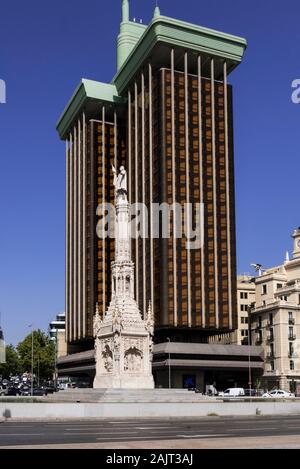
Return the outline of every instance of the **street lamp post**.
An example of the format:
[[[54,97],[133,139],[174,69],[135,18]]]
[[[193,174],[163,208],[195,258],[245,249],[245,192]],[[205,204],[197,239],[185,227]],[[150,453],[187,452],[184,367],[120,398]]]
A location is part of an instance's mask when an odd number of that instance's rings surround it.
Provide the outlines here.
[[[248,341],[249,353],[248,357],[249,363],[249,397],[251,397],[252,380],[251,367],[251,347],[252,343],[251,328],[251,307],[250,305],[247,309],[248,315]]]
[[[171,389],[171,362],[170,358],[171,360],[170,349],[170,343],[171,341],[169,337],[167,339],[169,343],[168,346],[168,363],[169,379],[169,389]]]
[[[34,349],[34,341],[33,330],[33,326],[32,324],[28,326],[31,328],[31,337],[32,341],[31,348],[31,396],[33,396],[33,379],[34,361],[34,355],[33,357]]]
[[[249,349],[249,396],[251,397],[252,380],[251,369],[251,349],[250,345],[248,345]]]

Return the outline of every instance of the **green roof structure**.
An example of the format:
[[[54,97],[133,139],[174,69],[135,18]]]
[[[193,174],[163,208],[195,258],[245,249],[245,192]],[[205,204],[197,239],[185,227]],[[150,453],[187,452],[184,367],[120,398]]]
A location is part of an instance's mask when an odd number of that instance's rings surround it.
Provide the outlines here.
[[[86,79],[82,79],[59,119],[56,127],[61,138],[64,139],[72,123],[82,108],[88,105],[92,106],[96,102],[110,103],[115,105],[124,103],[124,99],[118,95],[116,87],[112,84],[108,84]]]
[[[154,17],[148,26],[129,20],[129,0],[122,0],[122,19],[117,44],[117,73],[110,84],[84,79],[83,78],[63,112],[57,124],[57,129],[61,139],[65,139],[70,128],[80,111],[87,106],[92,106],[94,102],[101,103],[122,104],[126,103],[126,99],[122,98],[127,86],[142,66],[150,59],[155,67],[164,66],[169,61],[170,47],[176,49],[178,63],[186,50],[191,53],[190,64],[190,74],[197,68],[197,56],[200,52],[204,57],[213,57],[227,60],[228,75],[236,68],[242,60],[247,44],[245,39],[164,16],[160,15],[160,10],[157,6],[154,11]],[[220,70],[216,67],[216,79],[222,72],[222,67],[220,63]]]

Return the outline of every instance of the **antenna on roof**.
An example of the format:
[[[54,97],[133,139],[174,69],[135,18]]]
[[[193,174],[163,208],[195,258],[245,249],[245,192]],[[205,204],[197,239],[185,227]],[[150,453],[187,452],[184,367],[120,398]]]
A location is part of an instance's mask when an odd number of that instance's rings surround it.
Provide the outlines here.
[[[160,14],[160,9],[158,5],[158,0],[156,0],[156,4],[154,12],[154,18],[155,18],[159,17],[161,13]]]
[[[129,20],[129,0],[122,0],[122,22],[128,22]]]

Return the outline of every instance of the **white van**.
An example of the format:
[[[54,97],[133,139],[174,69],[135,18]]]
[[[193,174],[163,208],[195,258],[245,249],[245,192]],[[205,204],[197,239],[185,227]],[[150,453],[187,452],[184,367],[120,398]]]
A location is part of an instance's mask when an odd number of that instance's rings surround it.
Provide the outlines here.
[[[238,397],[245,396],[245,390],[242,388],[230,388],[224,391],[225,392],[220,392],[219,395],[221,397]]]

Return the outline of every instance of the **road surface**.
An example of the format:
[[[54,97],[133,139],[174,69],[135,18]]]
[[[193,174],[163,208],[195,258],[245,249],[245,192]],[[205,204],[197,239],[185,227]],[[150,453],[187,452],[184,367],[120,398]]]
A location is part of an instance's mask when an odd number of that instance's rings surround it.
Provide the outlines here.
[[[294,447],[300,448],[300,415],[290,415],[292,416],[265,417],[267,416],[233,418],[213,417],[178,420],[171,419],[114,420],[97,420],[33,422],[15,422],[9,421],[0,423],[0,447],[58,447],[141,448],[183,448],[254,447]]]

